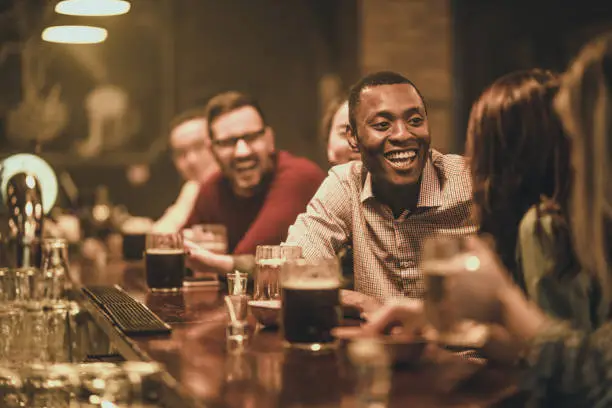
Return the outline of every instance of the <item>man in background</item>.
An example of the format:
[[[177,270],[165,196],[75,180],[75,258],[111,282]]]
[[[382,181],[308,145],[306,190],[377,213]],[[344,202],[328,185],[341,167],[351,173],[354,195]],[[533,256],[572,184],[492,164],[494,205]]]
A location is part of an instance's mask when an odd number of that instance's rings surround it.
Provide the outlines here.
[[[303,211],[324,178],[324,172],[314,163],[304,158],[297,157],[285,151],[277,151],[275,147],[275,133],[266,121],[263,111],[255,100],[247,95],[233,91],[220,94],[209,100],[206,116],[213,154],[221,170],[209,178],[202,184],[192,211],[185,224],[186,228],[195,224],[224,224],[227,229],[229,255],[222,255],[194,247],[190,259],[194,269],[214,269],[221,273],[237,269],[248,270],[252,268],[255,250],[258,245],[279,245],[286,237],[288,228]]]
[[[164,232],[177,232],[182,228],[193,208],[201,184],[219,169],[211,151],[207,122],[205,116],[205,108],[195,108],[182,113],[172,120],[170,127],[170,145],[173,162],[176,168],[185,182],[175,203],[171,205],[153,227],[155,231]]]

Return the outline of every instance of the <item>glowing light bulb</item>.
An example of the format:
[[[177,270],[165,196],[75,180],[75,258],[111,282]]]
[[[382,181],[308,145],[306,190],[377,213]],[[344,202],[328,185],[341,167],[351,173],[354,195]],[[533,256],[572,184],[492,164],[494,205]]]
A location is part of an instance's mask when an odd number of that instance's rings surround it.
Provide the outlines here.
[[[109,16],[125,14],[130,10],[131,5],[128,1],[118,0],[65,0],[60,2],[55,6],[55,11],[60,14],[84,16]]]
[[[88,26],[67,25],[65,26],[55,26],[47,27],[42,33],[42,39],[49,42],[72,44],[91,44],[100,43],[106,40],[108,34],[106,29],[98,27]]]

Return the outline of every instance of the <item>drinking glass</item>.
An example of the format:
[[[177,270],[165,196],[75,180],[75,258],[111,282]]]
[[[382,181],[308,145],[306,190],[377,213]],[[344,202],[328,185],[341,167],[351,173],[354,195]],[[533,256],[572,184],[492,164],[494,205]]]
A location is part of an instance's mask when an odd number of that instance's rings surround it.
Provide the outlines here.
[[[70,323],[71,306],[70,302],[64,301],[54,303],[52,307],[44,309],[44,315],[46,327],[46,342],[43,346],[46,350],[46,354],[48,362],[55,363],[60,363],[71,362],[72,346],[71,342]]]
[[[70,274],[67,251],[67,243],[66,239],[48,238],[43,241],[42,277],[43,297],[44,301],[51,302],[58,300],[64,297],[64,293],[70,281]]]
[[[247,291],[248,278],[248,274],[243,272],[235,271],[233,272],[228,272],[226,275],[229,295],[246,295]]]
[[[281,285],[282,291],[281,324],[285,343],[290,346],[315,351],[336,346],[336,342],[331,333],[332,329],[339,325],[341,313],[339,293],[341,284],[341,271],[337,258],[309,261],[301,259],[285,262],[282,267],[281,278]]]
[[[301,258],[302,254],[301,248],[297,246],[279,245],[261,245],[256,247],[256,266],[255,277],[254,300],[275,300],[280,299],[279,273],[282,264],[286,261],[295,260]]]
[[[7,363],[11,363],[15,362],[20,363],[19,358],[20,348],[24,340],[22,336],[22,325],[23,311],[19,308],[6,304],[0,304],[0,364],[4,365]]]
[[[145,255],[146,275],[147,283],[151,291],[167,292],[180,290],[183,286],[183,282],[185,271],[185,259],[182,234],[178,233],[171,233],[167,234],[159,233],[147,234]]]
[[[471,335],[464,328],[469,328],[484,333],[486,332],[486,327],[457,316],[458,312],[452,304],[446,302],[451,292],[454,297],[469,302],[470,296],[463,296],[457,292],[458,286],[453,284],[461,280],[464,287],[478,287],[478,273],[480,265],[479,259],[472,254],[467,244],[467,237],[463,236],[441,234],[426,239],[423,246],[421,267],[425,282],[425,298],[424,306],[427,319],[438,330],[438,340],[448,345],[462,345]],[[466,310],[472,306],[464,305]]]
[[[200,247],[209,251],[219,254],[226,254],[228,245],[226,225],[218,224],[198,224],[184,230],[183,233],[185,239],[188,239],[196,244]]]
[[[161,397],[160,393],[162,389],[163,377],[162,379],[163,371],[161,367],[158,363],[148,362],[129,361],[122,364],[122,369],[128,380],[131,406],[142,407],[157,406]]]
[[[0,303],[19,305],[30,299],[30,284],[27,273],[30,268],[20,268],[16,269],[4,268],[0,268]]]
[[[107,401],[120,406],[127,406],[130,402],[131,394],[130,396],[129,381],[127,376],[119,365],[111,363],[96,362],[98,363],[84,363],[77,366],[80,385],[78,390],[77,397],[81,407],[100,407],[102,401]]]
[[[185,240],[189,240],[200,248],[219,254],[226,254],[228,245],[227,230],[224,224],[197,224],[183,230],[183,236]],[[218,282],[219,278],[216,270],[199,269],[195,271],[188,270],[187,272],[188,276],[192,276],[193,272],[197,272],[201,278],[205,273],[214,282]]]
[[[76,367],[66,364],[54,364],[50,365],[42,364],[31,364],[22,373],[24,392],[28,402],[28,407],[38,408],[57,407],[77,408],[79,405],[75,398],[79,387],[79,377]]]
[[[9,369],[4,367],[0,367],[0,406],[6,408],[18,408],[26,406],[23,394],[23,386],[21,378],[18,372]]]

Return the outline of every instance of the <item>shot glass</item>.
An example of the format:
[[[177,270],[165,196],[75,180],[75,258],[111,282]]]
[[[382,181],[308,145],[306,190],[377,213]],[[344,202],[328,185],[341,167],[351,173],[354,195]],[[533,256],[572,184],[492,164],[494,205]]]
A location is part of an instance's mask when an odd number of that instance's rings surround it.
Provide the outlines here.
[[[245,349],[249,342],[249,329],[246,321],[235,320],[229,322],[226,328],[226,348],[228,353],[233,354],[242,353]]]
[[[228,314],[228,318],[231,320],[235,320],[242,321],[246,322],[247,318],[248,310],[248,297],[245,295],[225,295],[226,301],[226,310]],[[230,311],[230,303],[232,309]]]
[[[230,272],[226,275],[229,295],[246,295],[247,291],[248,274],[243,272],[236,271]]]

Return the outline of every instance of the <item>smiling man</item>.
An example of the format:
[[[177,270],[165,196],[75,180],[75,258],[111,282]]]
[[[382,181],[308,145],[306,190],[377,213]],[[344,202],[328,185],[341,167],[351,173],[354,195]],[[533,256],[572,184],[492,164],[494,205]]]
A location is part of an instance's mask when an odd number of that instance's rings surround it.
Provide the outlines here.
[[[296,157],[285,151],[275,151],[274,130],[267,124],[263,113],[257,102],[247,95],[233,91],[217,95],[208,102],[206,116],[213,154],[221,171],[207,179],[201,187],[195,204],[186,226],[197,224],[222,224],[226,226],[228,237],[228,251],[233,257],[215,254],[200,250],[191,255],[190,262],[196,266],[203,266],[223,272],[237,269],[248,269],[257,245],[279,245],[286,237],[288,227],[305,208],[324,178],[324,173],[317,165],[307,159]]]
[[[421,246],[424,238],[439,232],[465,234],[475,232],[471,219],[471,188],[469,172],[462,156],[444,155],[430,148],[431,140],[425,102],[413,83],[399,74],[392,72],[378,72],[365,77],[352,87],[349,98],[349,141],[359,149],[362,161],[355,161],[334,167],[309,204],[306,212],[300,215],[289,231],[287,242],[301,246],[305,257],[314,259],[333,256],[347,243],[353,244],[355,290],[383,302],[393,297],[421,298],[424,290],[422,275],[419,268]]]

